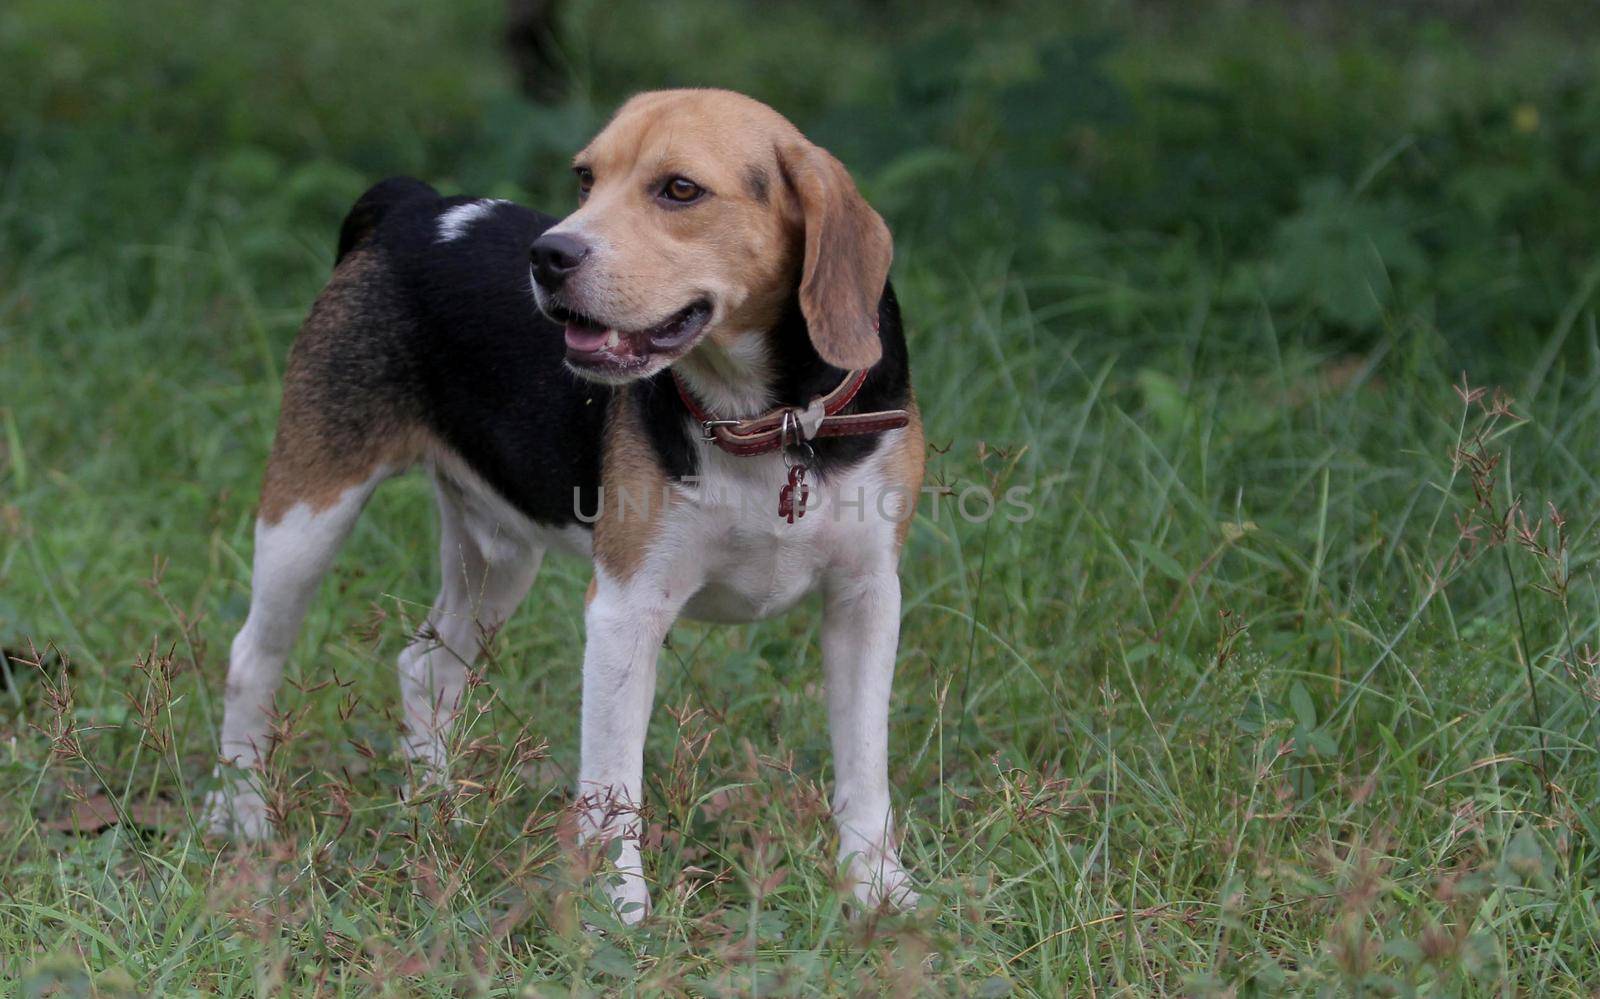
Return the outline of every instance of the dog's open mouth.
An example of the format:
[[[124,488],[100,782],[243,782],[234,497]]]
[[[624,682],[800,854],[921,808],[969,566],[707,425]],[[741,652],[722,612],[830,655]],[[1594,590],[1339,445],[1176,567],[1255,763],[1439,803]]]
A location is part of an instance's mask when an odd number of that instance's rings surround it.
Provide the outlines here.
[[[644,368],[654,355],[675,354],[692,342],[708,321],[712,311],[709,301],[699,299],[657,324],[642,330],[626,331],[606,327],[587,316],[554,303],[547,303],[544,308],[550,318],[563,325],[568,362],[576,367],[605,372],[625,373],[631,369]]]

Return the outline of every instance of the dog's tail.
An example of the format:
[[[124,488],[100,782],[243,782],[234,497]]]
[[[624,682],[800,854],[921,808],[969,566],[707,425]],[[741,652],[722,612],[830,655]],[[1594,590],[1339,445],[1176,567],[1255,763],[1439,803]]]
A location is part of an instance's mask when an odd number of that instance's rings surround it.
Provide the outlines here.
[[[346,216],[341,226],[335,264],[339,262],[377,227],[384,215],[399,204],[419,198],[436,198],[440,195],[433,187],[417,179],[401,176],[388,178],[377,183],[361,196]]]

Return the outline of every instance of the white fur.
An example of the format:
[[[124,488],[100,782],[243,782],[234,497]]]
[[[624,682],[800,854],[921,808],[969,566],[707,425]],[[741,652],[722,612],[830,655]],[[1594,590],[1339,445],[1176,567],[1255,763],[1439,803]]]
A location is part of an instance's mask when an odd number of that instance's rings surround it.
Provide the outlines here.
[[[526,519],[452,453],[438,447],[428,455],[440,517],[441,589],[423,627],[397,660],[407,725],[407,748],[425,781],[442,781],[446,771],[448,730],[458,711],[468,669],[480,652],[483,643],[506,622],[525,596],[549,546],[587,557],[592,535],[575,526],[559,529],[544,528]]]
[[[773,401],[770,390],[774,375],[770,351],[762,334],[752,332],[737,335],[726,348],[711,338],[704,339],[678,363],[676,370],[704,407],[718,418],[741,419],[761,414],[771,408]]]
[[[623,839],[618,865],[622,877],[611,893],[627,921],[641,918],[649,905],[637,844],[643,746],[655,681],[656,653],[673,619],[680,615],[720,621],[752,621],[785,612],[813,591],[824,594],[823,651],[836,770],[835,808],[841,858],[858,900],[871,907],[885,900],[904,907],[916,900],[895,853],[887,774],[887,729],[890,691],[898,637],[900,600],[896,545],[897,496],[886,495],[882,515],[877,503],[888,487],[886,463],[902,431],[893,431],[871,457],[832,482],[819,485],[807,514],[790,525],[777,515],[777,496],[788,474],[781,456],[734,457],[700,443],[698,483],[681,487],[641,567],[625,582],[597,568],[595,597],[587,612],[580,791],[586,802],[583,836]]]
[[[579,793],[581,838],[622,839],[617,865],[621,880],[607,887],[623,921],[637,922],[648,912],[649,896],[643,876],[639,845],[640,825],[637,812],[642,801],[644,741],[655,691],[657,654],[663,639],[692,587],[691,581],[619,585],[597,564],[595,597],[586,608],[581,717]]]
[[[449,208],[440,214],[437,219],[437,233],[436,242],[441,243],[451,242],[466,235],[472,224],[490,213],[499,205],[508,203],[501,199],[480,199]]]
[[[246,622],[232,643],[225,692],[219,772],[225,783],[207,797],[207,822],[214,832],[236,834],[248,839],[261,839],[270,832],[267,805],[252,775],[261,769],[269,746],[271,712],[286,660],[315,590],[374,489],[393,470],[385,470],[368,481],[345,491],[328,507],[316,511],[304,503],[292,506],[276,524],[257,521],[250,607]]]

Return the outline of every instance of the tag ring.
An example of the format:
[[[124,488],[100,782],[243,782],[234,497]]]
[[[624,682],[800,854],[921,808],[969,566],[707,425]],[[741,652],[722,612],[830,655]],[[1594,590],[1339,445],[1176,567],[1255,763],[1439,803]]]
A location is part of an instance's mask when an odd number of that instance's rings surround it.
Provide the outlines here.
[[[811,444],[804,436],[804,429],[796,412],[791,409],[785,409],[782,413],[779,431],[779,442],[786,466],[790,467],[814,461],[815,452]]]

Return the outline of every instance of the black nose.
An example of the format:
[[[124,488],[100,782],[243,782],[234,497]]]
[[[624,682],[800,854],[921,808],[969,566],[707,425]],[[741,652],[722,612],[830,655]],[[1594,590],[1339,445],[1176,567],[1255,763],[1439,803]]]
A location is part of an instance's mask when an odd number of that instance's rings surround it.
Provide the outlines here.
[[[579,266],[591,249],[588,245],[575,237],[562,234],[548,233],[541,236],[532,244],[530,253],[533,272],[536,280],[542,287],[552,290],[561,286],[569,275]]]

